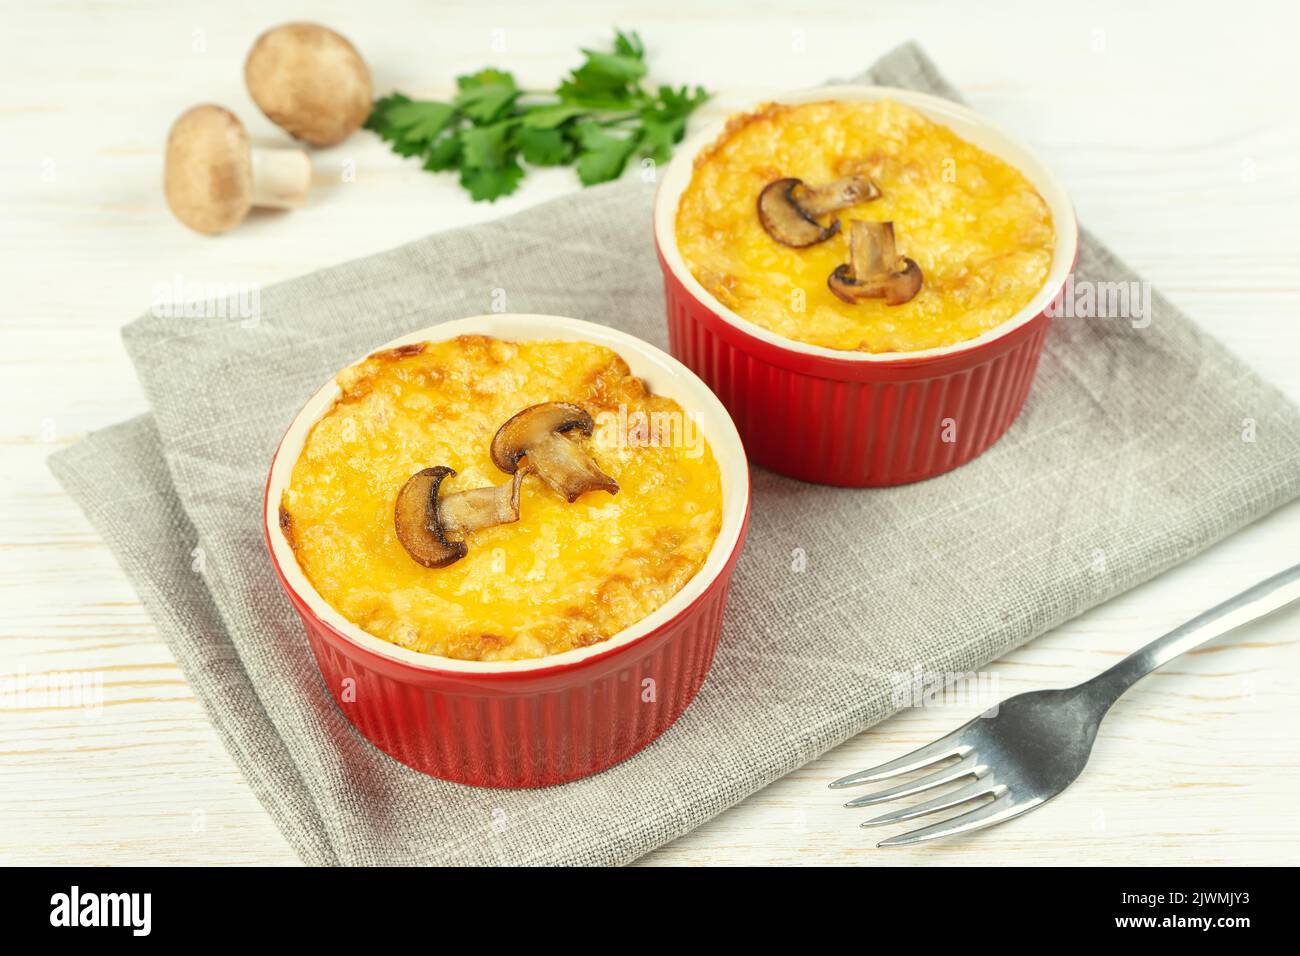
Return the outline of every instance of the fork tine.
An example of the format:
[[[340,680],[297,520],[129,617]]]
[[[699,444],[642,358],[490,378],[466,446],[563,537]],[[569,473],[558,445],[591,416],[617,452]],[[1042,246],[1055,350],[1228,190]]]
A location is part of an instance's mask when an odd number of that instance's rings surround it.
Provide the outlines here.
[[[903,807],[866,821],[859,825],[864,828],[892,824],[957,806],[970,800],[984,796],[1000,796],[1003,788],[984,779],[979,779],[943,795],[908,807]]]
[[[971,775],[978,776],[986,770],[973,756],[966,756],[956,764],[910,782],[858,797],[844,804],[848,808],[854,808],[876,804],[926,791]]]
[[[973,748],[958,742],[958,736],[967,725],[963,726],[934,742],[888,762],[840,778],[829,785],[831,789],[839,789],[886,779],[928,766],[951,756],[965,756]]]
[[[1019,802],[1008,794],[1004,794],[995,800],[975,809],[957,815],[942,822],[885,839],[877,844],[878,847],[903,846],[916,844],[988,827],[1005,821],[1034,809],[1046,802],[1042,797],[1035,797]]]

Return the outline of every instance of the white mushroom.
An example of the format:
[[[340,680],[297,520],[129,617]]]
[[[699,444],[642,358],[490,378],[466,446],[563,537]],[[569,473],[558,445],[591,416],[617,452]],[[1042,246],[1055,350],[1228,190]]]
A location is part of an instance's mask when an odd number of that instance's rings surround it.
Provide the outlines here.
[[[798,178],[786,177],[770,182],[759,194],[757,205],[760,222],[767,233],[779,243],[794,248],[802,248],[822,242],[836,235],[841,227],[838,219],[823,227],[816,217],[877,199],[881,194],[879,186],[867,176],[851,176],[817,186],[809,186]]]
[[[218,234],[239,225],[252,207],[293,208],[304,204],[311,179],[311,161],[302,149],[252,149],[243,123],[224,107],[206,104],[189,109],[174,122],[168,137],[165,160],[164,189],[168,204],[179,221],[202,234]]]
[[[505,473],[514,474],[520,469],[520,459],[526,458],[529,467],[541,480],[571,503],[588,491],[603,490],[612,495],[620,490],[616,480],[602,472],[590,454],[567,436],[579,435],[588,438],[593,434],[594,420],[586,410],[575,404],[563,402],[549,402],[530,406],[515,414],[499,428],[492,441],[490,452],[494,464]]]
[[[837,267],[828,278],[829,290],[843,301],[852,304],[871,298],[883,298],[889,306],[903,305],[916,296],[923,285],[923,275],[915,260],[897,254],[893,222],[851,220],[849,232],[850,262]]]
[[[329,28],[313,23],[287,23],[267,31],[258,38],[245,61],[245,80],[252,98],[267,117],[296,138],[317,146],[328,146],[343,141],[364,123],[372,109],[372,83],[368,66],[350,41]]]
[[[520,492],[523,479],[529,472],[528,468],[517,469],[511,482],[440,495],[443,480],[456,476],[456,471],[445,465],[422,469],[410,477],[399,491],[395,506],[395,530],[399,542],[412,558],[425,567],[440,568],[457,562],[469,552],[465,536],[484,529],[518,521],[520,516]],[[463,536],[458,539],[447,538],[449,533]]]

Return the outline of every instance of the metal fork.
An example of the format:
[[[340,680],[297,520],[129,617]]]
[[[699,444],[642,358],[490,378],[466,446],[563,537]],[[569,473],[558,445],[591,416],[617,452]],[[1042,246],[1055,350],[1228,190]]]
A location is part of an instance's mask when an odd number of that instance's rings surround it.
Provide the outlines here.
[[[894,760],[842,778],[829,785],[833,790],[890,778],[957,759],[926,777],[850,800],[845,807],[859,808],[925,792],[944,785],[974,779],[940,796],[878,816],[860,825],[866,827],[893,824],[983,799],[981,805],[940,822],[880,841],[879,847],[912,845],[979,829],[1009,820],[1039,807],[1062,792],[1080,775],[1088,760],[1101,721],[1115,701],[1143,677],[1182,654],[1300,599],[1300,564],[1274,576],[1202,614],[1142,648],[1091,680],[1070,688],[1030,692],[1013,696],[937,741]]]

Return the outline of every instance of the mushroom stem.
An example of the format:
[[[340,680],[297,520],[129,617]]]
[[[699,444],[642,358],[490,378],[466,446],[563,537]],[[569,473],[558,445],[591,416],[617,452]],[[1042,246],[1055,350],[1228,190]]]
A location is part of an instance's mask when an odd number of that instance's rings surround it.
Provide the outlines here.
[[[892,221],[874,222],[853,220],[850,225],[849,244],[850,265],[855,279],[861,282],[873,277],[885,274],[893,270],[898,257]]]
[[[818,186],[799,185],[792,190],[792,196],[805,213],[815,217],[879,198],[881,194],[880,188],[871,178],[864,176],[852,176]]]
[[[561,494],[571,503],[587,491],[603,490],[611,494],[617,494],[618,484],[614,479],[603,473],[587,453],[561,434],[548,433],[538,439],[526,452],[526,460],[546,484]]]
[[[828,286],[831,292],[846,303],[853,304],[869,298],[883,298],[887,305],[894,306],[910,301],[921,289],[923,278],[920,268],[911,258],[898,255],[892,221],[874,222],[851,220],[849,230],[849,263],[838,266],[828,278]]]
[[[252,173],[252,206],[286,209],[300,207],[305,203],[311,182],[312,170],[310,159],[305,151],[293,148],[255,148],[251,150]]]
[[[413,559],[425,567],[438,568],[455,563],[468,553],[468,544],[464,539],[448,539],[447,534],[467,535],[484,529],[520,520],[520,491],[523,480],[531,469],[520,467],[511,481],[502,485],[477,488],[440,496],[442,482],[457,473],[446,465],[424,469],[411,476],[399,491],[395,507],[395,528],[398,541]]]
[[[453,493],[443,496],[439,502],[439,515],[441,528],[445,532],[465,534],[502,524],[519,521],[520,490],[523,479],[530,471],[526,468],[520,468],[510,482],[497,486],[488,486]]]

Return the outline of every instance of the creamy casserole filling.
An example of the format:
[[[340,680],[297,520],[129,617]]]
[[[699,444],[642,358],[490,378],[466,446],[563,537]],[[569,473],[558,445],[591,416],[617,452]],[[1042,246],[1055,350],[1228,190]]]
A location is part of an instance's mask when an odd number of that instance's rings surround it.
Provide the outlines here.
[[[882,101],[771,105],[731,120],[718,140],[698,155],[691,181],[680,200],[676,223],[677,242],[687,267],[708,292],[745,319],[793,340],[836,349],[875,352],[911,351],[954,344],[973,338],[1011,318],[1039,292],[1051,267],[1055,237],[1051,213],[1042,197],[1020,171],[900,102]]]
[[[281,500],[281,522],[305,576],[327,602],[358,627],[395,644],[430,654],[470,660],[510,660],[545,656],[603,641],[651,613],[678,592],[702,567],[721,526],[722,494],[719,467],[697,422],[671,398],[652,394],[612,349],[585,342],[510,342],[479,335],[379,352],[339,375],[341,396],[311,431]],[[519,410],[544,403],[568,403],[585,411],[593,425],[590,436],[570,437],[617,486],[580,492],[572,502],[532,474],[519,482],[518,519],[472,531],[462,557],[441,568],[417,563],[398,539],[394,518],[397,495],[414,473],[440,465],[456,472],[442,481],[442,494],[512,482],[492,458],[493,438]],[[529,460],[523,446],[516,450],[525,469]]]

